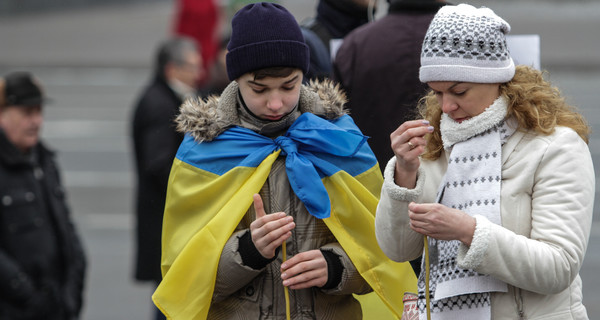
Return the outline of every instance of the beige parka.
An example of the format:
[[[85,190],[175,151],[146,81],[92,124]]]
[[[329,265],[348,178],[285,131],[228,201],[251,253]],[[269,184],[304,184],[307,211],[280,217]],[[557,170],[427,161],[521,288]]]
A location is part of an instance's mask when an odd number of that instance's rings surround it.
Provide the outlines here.
[[[275,162],[267,180],[260,192],[267,213],[282,211],[293,217],[296,225],[291,237],[287,242],[287,256],[291,257],[300,252],[316,249],[330,250],[338,256],[343,266],[343,273],[338,287],[326,290],[314,287],[309,289],[290,290],[291,311],[292,319],[362,319],[361,306],[352,294],[362,294],[370,292],[371,288],[360,275],[333,235],[322,221],[310,215],[289,184],[285,168],[285,157],[279,157]],[[212,302],[207,319],[285,319],[285,308],[284,291],[279,270],[282,262],[282,253],[264,268],[257,270],[243,264],[239,250],[239,238],[249,231],[250,224],[255,218],[254,208],[251,207],[227,242],[221,254]],[[190,133],[198,141],[210,141],[231,125],[239,125],[260,132],[262,128],[255,123],[249,122],[239,107],[238,84],[234,81],[225,89],[220,97],[212,97],[204,101],[188,101],[182,107],[178,122],[179,130]],[[334,119],[346,113],[344,109],[345,97],[331,82],[324,82],[302,87],[296,116],[305,112],[310,112],[328,119]],[[277,134],[285,133],[285,128]]]

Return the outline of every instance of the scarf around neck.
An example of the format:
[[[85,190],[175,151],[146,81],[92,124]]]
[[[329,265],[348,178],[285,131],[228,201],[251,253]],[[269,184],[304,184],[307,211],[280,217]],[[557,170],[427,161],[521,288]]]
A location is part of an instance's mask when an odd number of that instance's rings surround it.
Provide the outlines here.
[[[340,162],[346,162],[347,171],[352,172],[352,166],[347,165],[352,162],[370,167],[375,164],[373,156],[365,151],[367,137],[362,134],[355,126],[353,121],[349,116],[345,115],[335,120],[329,121],[311,113],[302,113],[284,134],[273,139],[258,133],[248,128],[237,126],[231,127],[216,138],[213,143],[203,143],[204,161],[218,157],[222,158],[243,156],[244,160],[238,165],[250,167],[249,163],[260,163],[269,155],[275,151],[281,150],[281,155],[285,157],[286,172],[291,186],[295,193],[305,206],[310,214],[320,219],[328,218],[331,212],[330,199],[322,180],[322,176],[330,176],[341,170]],[[228,151],[223,154],[217,152],[219,143],[225,141],[235,142],[235,152]]]
[[[450,153],[447,169],[438,190],[438,202],[448,207],[463,211],[471,216],[482,215],[494,223],[501,224],[500,213],[501,163],[501,148],[505,141],[511,136],[515,129],[505,121],[508,103],[507,98],[500,96],[482,114],[460,123],[456,122],[443,113],[440,124],[444,148]],[[507,288],[506,284],[492,277],[458,267],[456,259],[460,242],[456,240],[446,241],[429,238],[431,307],[432,319],[491,319],[490,292],[505,292]],[[422,320],[425,313],[424,270],[419,278],[419,306]]]

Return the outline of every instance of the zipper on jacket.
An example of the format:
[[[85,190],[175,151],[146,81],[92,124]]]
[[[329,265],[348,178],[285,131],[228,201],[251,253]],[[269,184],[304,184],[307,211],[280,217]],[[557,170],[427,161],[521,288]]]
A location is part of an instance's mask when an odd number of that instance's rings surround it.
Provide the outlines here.
[[[517,308],[517,311],[519,318],[517,319],[522,320],[526,320],[523,307],[523,300],[522,291],[520,288],[514,287],[514,297]]]

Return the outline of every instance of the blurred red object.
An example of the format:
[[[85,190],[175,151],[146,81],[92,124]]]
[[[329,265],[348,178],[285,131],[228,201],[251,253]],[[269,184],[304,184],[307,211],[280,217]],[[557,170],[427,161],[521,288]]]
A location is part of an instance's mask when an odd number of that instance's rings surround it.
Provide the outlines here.
[[[214,62],[219,44],[219,38],[217,34],[219,21],[219,9],[214,0],[177,0],[174,19],[174,28],[173,32],[177,35],[181,35],[188,36],[196,40],[200,47],[203,63],[203,72],[204,76],[200,83],[206,82],[210,76],[208,72]]]

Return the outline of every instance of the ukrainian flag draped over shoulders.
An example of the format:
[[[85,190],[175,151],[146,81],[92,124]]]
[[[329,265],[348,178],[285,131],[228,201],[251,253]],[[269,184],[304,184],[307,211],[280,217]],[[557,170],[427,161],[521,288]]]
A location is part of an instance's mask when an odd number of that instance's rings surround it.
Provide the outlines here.
[[[197,143],[190,135],[186,136],[179,149],[170,174],[163,224],[162,247],[162,266],[163,280],[153,295],[153,301],[169,319],[206,319],[211,302],[220,255],[223,247],[252,203],[252,195],[259,192],[268,177],[272,165],[278,156],[286,156],[286,170],[293,190],[312,215],[323,220],[335,236],[365,280],[370,284],[375,293],[357,297],[361,302],[365,319],[400,318],[402,311],[402,296],[404,291],[416,291],[416,279],[408,263],[397,263],[390,260],[383,254],[375,239],[374,218],[382,183],[379,167],[363,136],[348,115],[329,121],[310,113],[303,113],[282,137],[270,139],[245,128],[231,127],[212,141]]]

